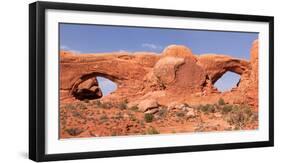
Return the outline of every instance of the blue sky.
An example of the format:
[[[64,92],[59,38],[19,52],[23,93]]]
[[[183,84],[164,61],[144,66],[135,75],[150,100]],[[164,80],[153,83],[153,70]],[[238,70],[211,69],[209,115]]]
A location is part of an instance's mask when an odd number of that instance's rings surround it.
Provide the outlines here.
[[[126,51],[130,52],[141,51],[147,51],[159,53],[167,46],[173,44],[185,45],[191,49],[194,54],[213,53],[222,54],[226,54],[234,57],[246,59],[250,59],[250,49],[253,41],[258,38],[258,33],[232,32],[210,31],[182,29],[147,28],[137,27],[108,26],[96,25],[66,24],[60,24],[60,49],[75,51],[79,53],[98,53],[107,52]],[[220,91],[224,91],[228,89],[229,85],[231,85],[239,79],[239,75],[230,73],[226,73],[221,79],[217,81],[215,85]],[[106,88],[101,88],[108,92],[109,88],[116,89],[112,84],[107,84]],[[99,82],[105,82],[103,80]]]
[[[115,90],[117,89],[117,85],[115,83],[108,79],[101,77],[97,77],[98,83],[99,83],[99,87],[101,88],[103,95],[104,96],[109,94]]]

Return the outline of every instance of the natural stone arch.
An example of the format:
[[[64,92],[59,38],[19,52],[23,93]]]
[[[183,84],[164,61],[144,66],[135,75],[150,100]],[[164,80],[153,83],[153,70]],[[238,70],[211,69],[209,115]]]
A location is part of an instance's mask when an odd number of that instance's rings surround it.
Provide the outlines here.
[[[95,76],[99,76],[104,77],[112,81],[118,85],[118,91],[115,91],[115,94],[122,95],[125,93],[133,95],[140,92],[140,91],[144,86],[143,77],[149,72],[160,57],[156,55],[148,53],[137,53],[136,55],[130,54],[117,53],[101,54],[82,54],[76,55],[69,52],[62,51],[60,54],[60,99],[66,99],[72,97],[72,93],[76,90],[77,86],[86,80]]]
[[[202,67],[203,67],[208,76],[208,77],[211,81],[212,85],[228,71],[238,74],[242,77],[243,76],[247,76],[250,71],[249,70],[251,69],[251,65],[250,62],[247,61],[242,59],[233,58],[229,56],[225,55],[207,54],[202,55],[198,56],[198,60],[197,64],[198,64]]]
[[[211,81],[213,85],[214,84],[228,72],[231,72],[241,76],[245,73],[243,72],[237,71],[233,71],[233,69],[224,69],[224,70],[220,72],[215,74],[215,75],[211,77]]]
[[[239,85],[241,80],[241,75],[238,74],[234,72],[228,71],[227,71],[213,84],[216,89],[220,92],[230,91],[238,88]],[[224,87],[219,87],[222,86],[220,83],[222,83],[223,80],[223,86]],[[231,80],[230,82],[229,80],[230,78]],[[227,80],[228,79],[228,82]]]
[[[71,95],[75,96],[75,95],[79,89],[79,86],[83,83],[89,80],[89,79],[93,79],[93,81],[89,87],[84,89],[90,89],[94,86],[96,87],[94,88],[93,89],[93,93],[97,92],[97,98],[101,98],[103,95],[99,87],[98,81],[97,81],[96,77],[103,77],[112,81],[117,84],[117,88],[118,90],[119,81],[117,77],[102,73],[94,72],[91,73],[82,75],[73,85],[70,92]]]

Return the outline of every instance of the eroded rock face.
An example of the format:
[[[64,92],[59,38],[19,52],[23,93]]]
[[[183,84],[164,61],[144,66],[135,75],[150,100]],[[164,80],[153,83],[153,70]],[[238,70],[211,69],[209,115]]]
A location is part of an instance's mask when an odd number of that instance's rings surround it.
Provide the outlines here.
[[[206,74],[203,68],[198,65],[195,61],[189,58],[186,58],[184,64],[178,68],[177,72],[176,73],[176,78],[175,83],[169,86],[172,90],[176,90],[176,92],[182,92],[183,94],[188,93],[192,94],[193,93],[201,91],[203,89],[206,78]]]
[[[153,69],[153,73],[158,80],[165,85],[167,85],[171,83],[175,80],[176,76],[176,72],[179,68],[184,62],[184,58],[172,57],[163,57],[156,63]]]
[[[248,91],[248,96],[252,98],[248,102],[255,106],[256,110],[258,107],[258,83],[259,85],[258,78],[258,67],[259,69],[258,60],[258,54],[259,56],[258,49],[258,40],[255,40],[252,45],[251,51],[251,55],[250,60],[251,66],[250,83],[251,87],[249,89],[252,91]]]
[[[258,81],[257,83],[258,79],[258,57],[259,59],[258,54],[258,40],[255,40],[252,45],[252,46],[250,54],[251,53],[250,61],[252,69],[251,72],[251,80],[255,82],[254,83],[256,84],[257,87]]]
[[[139,110],[143,112],[145,112],[152,109],[157,108],[159,106],[156,100],[154,99],[149,99],[141,101],[140,102],[138,105]]]
[[[171,101],[180,97],[184,99],[198,98],[199,99],[204,97],[208,100],[217,99],[211,97],[220,96],[220,92],[216,91],[213,85],[225,72],[229,71],[242,75],[237,89],[224,94],[223,96],[233,102],[241,100],[243,101],[242,97],[248,99],[251,104],[257,106],[257,98],[251,100],[250,96],[257,97],[258,77],[258,41],[255,41],[251,50],[251,57],[250,61],[231,57],[227,55],[211,54],[193,55],[191,50],[186,47],[178,45],[173,45],[169,46],[160,54],[145,52],[130,53],[126,52],[95,54],[76,54],[65,51],[60,51],[60,92],[62,99],[67,98],[71,98],[76,94],[82,94],[82,99],[86,97],[98,98],[102,98],[102,93],[96,80],[96,76],[100,76],[109,79],[117,84],[117,90],[111,94],[103,98],[119,100],[127,99],[130,102],[139,100],[145,97],[152,92],[164,92],[165,96],[161,97],[157,100],[164,102]],[[234,96],[238,98],[233,100]]]

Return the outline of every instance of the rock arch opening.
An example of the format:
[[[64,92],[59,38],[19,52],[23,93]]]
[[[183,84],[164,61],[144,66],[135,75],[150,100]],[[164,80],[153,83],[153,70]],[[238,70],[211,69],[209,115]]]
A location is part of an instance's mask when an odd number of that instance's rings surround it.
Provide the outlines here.
[[[90,75],[87,75],[80,78],[74,85],[72,89],[72,94],[76,99],[81,100],[89,100],[98,99],[110,94],[110,93],[114,92],[117,88],[117,84],[111,80],[104,76],[101,76],[94,74]]]
[[[96,77],[99,85],[100,90],[101,89],[103,96],[109,95],[110,93],[114,92],[117,88],[117,84],[116,84],[112,81],[108,79],[103,77],[98,76]]]
[[[218,89],[218,91],[223,92],[229,91],[233,89],[234,88],[238,87],[240,80],[241,76],[239,74],[232,72],[228,71],[222,75],[214,84],[214,87]]]

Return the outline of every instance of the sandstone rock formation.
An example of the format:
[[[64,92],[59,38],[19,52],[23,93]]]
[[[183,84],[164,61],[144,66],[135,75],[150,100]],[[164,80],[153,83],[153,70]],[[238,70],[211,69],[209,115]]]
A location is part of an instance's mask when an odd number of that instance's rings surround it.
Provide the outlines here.
[[[163,57],[156,63],[153,69],[153,74],[159,81],[160,82],[164,84],[164,85],[168,85],[175,80],[176,76],[176,72],[181,65],[185,62],[184,59],[185,58],[171,57]]]
[[[103,97],[101,89],[99,87],[98,82],[96,78],[91,78],[87,80],[79,85],[78,86],[77,88],[73,89],[73,96],[78,99],[80,100],[87,99],[95,99]]]
[[[166,57],[168,56],[182,58],[188,58],[196,62],[196,58],[192,53],[192,51],[188,48],[184,46],[180,45],[171,45],[167,47],[166,47],[163,52],[163,56]]]
[[[151,109],[156,108],[159,106],[156,100],[150,99],[145,100],[141,101],[138,105],[139,110],[143,112],[145,112]]]
[[[145,100],[148,95],[150,99],[157,99],[159,103],[168,103],[177,100],[202,101],[207,100],[212,100],[222,96],[230,103],[240,103],[247,102],[257,108],[258,100],[258,41],[256,40],[253,44],[250,61],[242,59],[234,58],[228,55],[212,54],[208,54],[194,55],[189,48],[179,45],[173,45],[169,46],[160,54],[145,52],[132,53],[124,52],[96,54],[81,54],[77,55],[67,51],[60,51],[60,96],[62,101],[66,99],[95,99],[100,98],[104,100],[114,100],[118,101],[126,99],[130,102]],[[221,93],[214,88],[214,84],[227,70],[242,75],[237,87],[229,92]],[[104,98],[96,80],[97,76],[105,77],[117,84],[117,90]],[[166,95],[161,96],[155,95],[151,92],[162,92]]]

